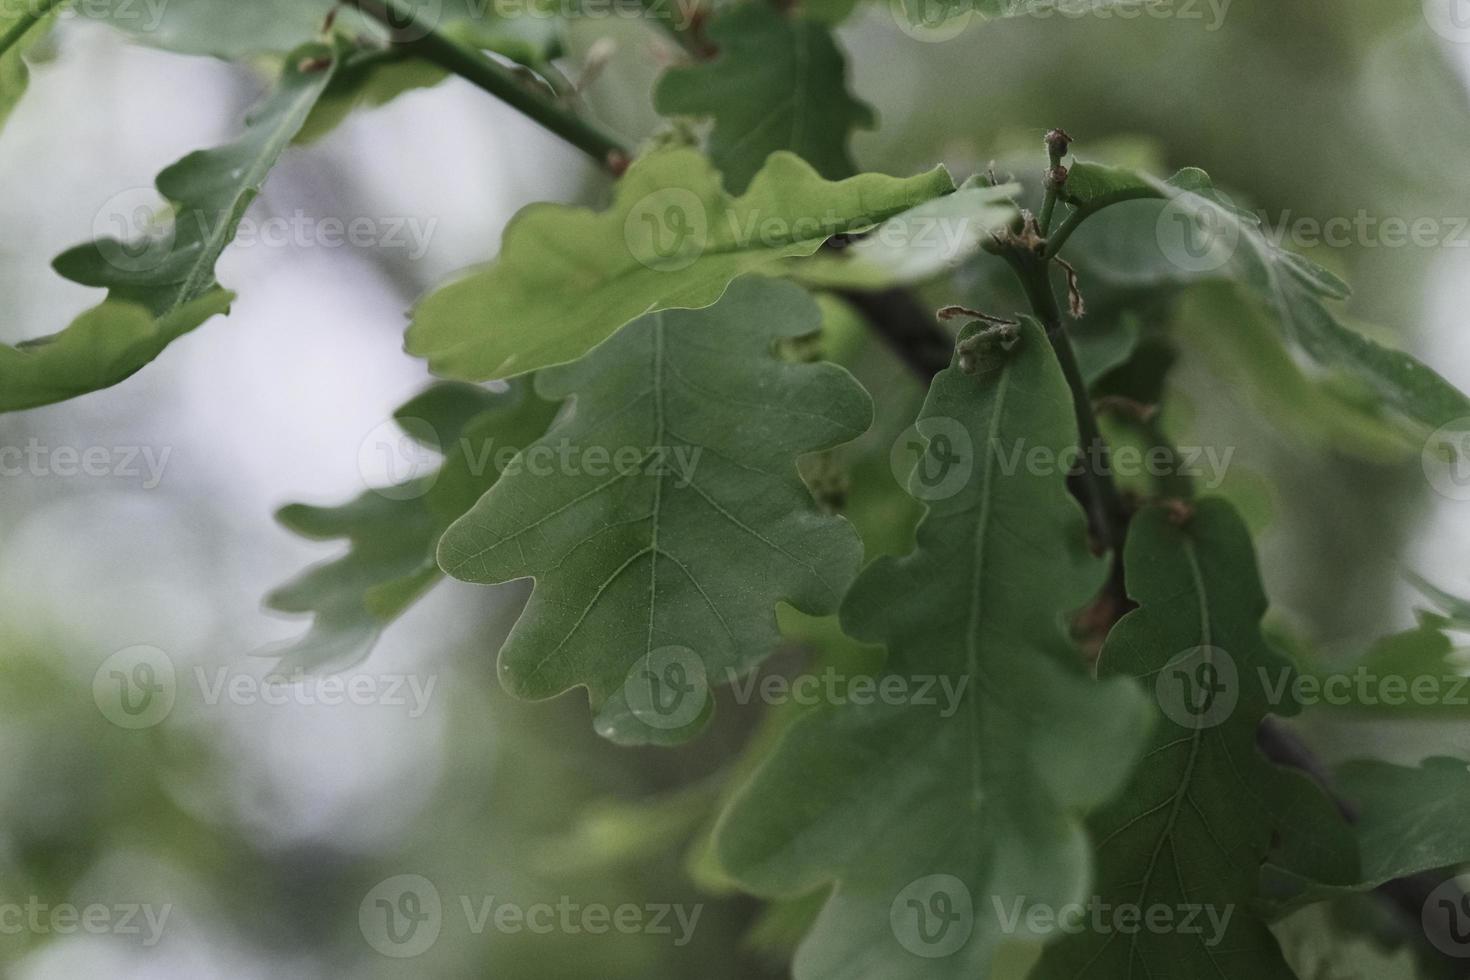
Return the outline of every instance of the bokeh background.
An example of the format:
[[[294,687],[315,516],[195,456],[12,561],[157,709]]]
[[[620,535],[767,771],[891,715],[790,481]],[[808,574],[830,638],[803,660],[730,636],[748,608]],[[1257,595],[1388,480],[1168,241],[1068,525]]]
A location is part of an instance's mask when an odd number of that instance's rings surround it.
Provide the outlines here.
[[[355,674],[434,684],[424,704],[315,705],[207,696],[219,678],[263,679],[272,661],[256,655],[307,626],[261,610],[268,590],[339,549],[294,538],[271,518],[285,502],[339,503],[382,480],[362,446],[429,377],[400,347],[407,307],[450,272],[493,256],[507,218],[532,200],[603,202],[608,186],[573,149],[455,78],[352,116],[317,142],[288,150],[251,215],[419,220],[423,249],[239,243],[226,253],[218,277],[240,294],[230,317],[209,322],[126,383],[66,404],[0,417],[0,446],[137,451],[140,473],[95,477],[23,472],[0,480],[0,902],[135,905],[169,913],[160,938],[140,935],[0,929],[0,975],[19,978],[494,977],[498,979],[779,977],[801,916],[771,917],[700,869],[699,845],[757,712],[727,710],[709,734],[680,751],[619,751],[593,736],[582,697],[518,705],[497,689],[494,655],[525,594],[521,583],[489,590],[446,582],[391,628]],[[911,37],[883,4],[863,8],[840,29],[857,94],[877,107],[882,127],[855,142],[863,168],[908,174],[942,159],[962,177],[994,160],[1038,159],[1043,130],[1059,124],[1089,147],[1145,155],[1161,169],[1197,163],[1244,201],[1290,216],[1470,217],[1470,37],[1413,0],[1251,0],[1184,6],[1172,18],[1032,17],[970,25],[946,41]],[[102,24],[67,15],[35,61],[31,89],[0,137],[0,341],[55,332],[98,296],[49,272],[51,257],[98,232],[119,194],[146,193],[158,171],[188,151],[229,140],[272,68],[164,52]],[[1470,594],[1470,505],[1434,493],[1417,459],[1351,459],[1210,360],[1186,355],[1178,372],[1194,429],[1237,449],[1236,466],[1254,477],[1263,566],[1277,617],[1326,651],[1347,655],[1413,618],[1409,570]],[[1312,252],[1357,287],[1349,312],[1470,390],[1470,234],[1435,247],[1354,245]],[[585,18],[567,27],[568,75],[598,62],[584,97],[605,124],[636,140],[658,131],[650,84],[673,54],[654,29],[634,20]],[[701,904],[692,938],[474,930],[459,905],[460,901]],[[110,655],[141,643],[165,651],[181,673],[178,699],[162,724],[131,731],[110,721],[93,697],[94,676]],[[446,907],[439,940],[413,960],[384,957],[363,933],[358,912],[379,882],[408,873],[432,880]],[[1327,758],[1373,754],[1408,762],[1436,751],[1470,752],[1470,727],[1413,722],[1365,729],[1321,725],[1309,734]],[[912,406],[908,382],[878,366],[865,378],[881,400]],[[776,669],[805,655],[794,642]]]

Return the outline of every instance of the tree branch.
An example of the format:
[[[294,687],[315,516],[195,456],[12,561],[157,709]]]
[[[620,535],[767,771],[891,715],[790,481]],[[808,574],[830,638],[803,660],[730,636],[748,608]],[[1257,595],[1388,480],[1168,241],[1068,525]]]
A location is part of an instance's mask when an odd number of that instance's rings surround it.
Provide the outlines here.
[[[345,0],[350,4],[386,26],[394,45],[463,78],[509,105],[586,153],[615,176],[620,175],[631,157],[632,150],[619,139],[526,87],[516,75],[480,52],[453,39],[419,17],[415,11],[400,0]]]

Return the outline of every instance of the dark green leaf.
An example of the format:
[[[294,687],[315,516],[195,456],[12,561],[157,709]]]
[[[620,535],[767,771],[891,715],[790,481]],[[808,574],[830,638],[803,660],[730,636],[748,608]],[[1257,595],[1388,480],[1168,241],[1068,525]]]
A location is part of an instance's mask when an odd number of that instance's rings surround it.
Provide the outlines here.
[[[442,382],[406,404],[394,414],[407,437],[420,440],[422,449],[442,449],[445,457],[439,470],[391,487],[371,490],[337,508],[292,504],[278,512],[280,522],[302,536],[320,540],[347,538],[350,548],[346,554],[313,568],[267,597],[269,607],[288,613],[315,613],[312,630],[284,648],[271,651],[281,657],[282,672],[345,667],[365,657],[383,629],[442,577],[434,556],[441,535],[452,522],[464,514],[501,475],[496,463],[540,436],[552,419],[553,407],[520,386],[507,393],[496,393],[468,385]]]
[[[713,116],[714,128],[709,141],[709,156],[724,175],[726,187],[733,193],[742,193],[773,151],[788,150],[803,158],[824,177],[835,180],[851,176],[856,171],[847,146],[851,130],[875,126],[872,109],[848,94],[845,61],[828,28],[766,3],[745,3],[721,13],[709,28],[710,39],[719,51],[714,60],[670,69],[661,79],[655,93],[655,106],[662,115]]]
[[[871,402],[850,375],[833,365],[783,363],[771,353],[775,340],[810,333],[819,327],[818,308],[797,286],[748,276],[736,282],[722,301],[706,310],[649,314],[579,362],[537,374],[537,390],[545,399],[575,399],[569,416],[523,454],[522,461],[443,536],[438,561],[454,577],[485,584],[535,576],[536,590],[501,653],[501,677],[511,692],[530,699],[548,698],[579,685],[588,687],[601,733],[620,742],[673,742],[691,735],[709,714],[709,687],[747,673],[771,652],[778,639],[774,605],[782,600],[815,615],[834,610],[857,569],[862,550],[852,527],[839,518],[821,516],[796,472],[796,457],[856,438],[871,422]],[[647,671],[660,678],[667,671],[684,675],[671,703],[639,685]]]
[[[1162,211],[1155,211],[1151,236],[1143,223],[1133,225],[1134,236],[1146,240],[1131,247],[1163,275],[1181,282],[1220,277],[1238,281],[1254,291],[1272,312],[1285,339],[1321,367],[1362,381],[1386,408],[1430,431],[1470,415],[1470,399],[1408,354],[1382,346],[1342,323],[1324,303],[1345,298],[1349,290],[1337,277],[1269,241],[1257,216],[1234,206],[1199,169],[1186,169],[1166,181],[1135,171],[1080,162],[1071,167],[1066,193],[1076,221],[1122,201],[1152,198],[1166,202]]]
[[[878,684],[903,685],[916,696],[819,710],[799,720],[722,821],[718,844],[720,858],[735,878],[760,895],[796,896],[835,880],[835,892],[796,958],[798,978],[983,978],[1006,936],[995,907],[1023,899],[1060,904],[1084,899],[1090,884],[1089,843],[1082,816],[1120,790],[1137,758],[1148,724],[1145,701],[1128,680],[1094,684],[1062,627],[1064,617],[1089,601],[1106,577],[1106,562],[1088,551],[1084,519],[1059,472],[1005,471],[1001,461],[1018,446],[1065,452],[1078,441],[1070,395],[1041,327],[1028,318],[1012,351],[995,351],[974,375],[954,366],[936,376],[918,425],[931,447],[910,485],[931,503],[912,553],[901,559],[882,557],[865,571],[843,604],[843,626],[859,640],[887,645],[890,657]],[[915,919],[943,893],[957,918],[948,923]],[[960,478],[949,487],[932,466],[958,456]],[[916,692],[932,681],[930,702]]]
[[[1130,930],[1115,915],[1083,919],[1084,929],[1047,950],[1035,975],[1038,980],[1113,980],[1125,976],[1252,977],[1261,980],[1296,980],[1273,936],[1257,913],[1262,865],[1270,858],[1301,877],[1349,880],[1357,873],[1345,829],[1335,821],[1323,795],[1300,774],[1274,768],[1257,749],[1257,732],[1272,706],[1265,679],[1286,673],[1290,666],[1264,641],[1259,623],[1267,607],[1247,529],[1228,503],[1206,498],[1188,515],[1157,506],[1134,517],[1126,550],[1128,591],[1141,606],[1121,620],[1106,640],[1099,666],[1100,677],[1138,677],[1154,690],[1165,717],[1130,788],[1089,823],[1098,842],[1099,902],[1114,910],[1137,907],[1141,915],[1169,915],[1174,927]],[[1192,930],[1181,925],[1192,909]]]

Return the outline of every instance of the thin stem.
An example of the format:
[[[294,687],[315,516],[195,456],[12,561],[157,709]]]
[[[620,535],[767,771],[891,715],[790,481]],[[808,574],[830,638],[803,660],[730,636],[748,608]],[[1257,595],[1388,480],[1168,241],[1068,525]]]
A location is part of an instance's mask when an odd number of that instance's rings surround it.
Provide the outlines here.
[[[1045,191],[1043,204],[1038,221],[1041,233],[1044,237],[1050,228],[1055,208],[1059,195],[1059,188],[1048,186]]]
[[[1063,221],[1054,234],[1048,236],[1044,256],[1047,260],[1054,258],[1068,239],[1084,221],[1090,212],[1075,209]]]
[[[37,24],[54,10],[62,5],[67,0],[42,0],[34,4],[27,4],[19,19],[0,38],[0,55],[14,46]]]
[[[387,26],[394,44],[476,85],[586,153],[614,175],[619,174],[632,154],[630,148],[616,137],[527,88],[513,73],[476,50],[450,38],[420,18],[415,11],[400,0],[348,0],[353,6]]]
[[[1106,461],[1107,447],[1096,418],[1086,380],[1083,376],[1072,344],[1063,324],[1060,308],[1049,274],[1050,266],[1047,261],[1020,250],[1008,249],[1002,253],[1016,273],[1036,316],[1042,322],[1072,394],[1082,450],[1082,479],[1087,490],[1086,501],[1096,535],[1116,554],[1121,554],[1125,534],[1126,509]]]

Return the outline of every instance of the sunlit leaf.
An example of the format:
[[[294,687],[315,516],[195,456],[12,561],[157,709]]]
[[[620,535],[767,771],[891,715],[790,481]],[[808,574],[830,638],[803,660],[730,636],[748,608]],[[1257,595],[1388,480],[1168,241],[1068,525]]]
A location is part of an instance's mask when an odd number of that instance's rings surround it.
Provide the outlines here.
[[[921,202],[954,190],[944,168],[907,179],[869,173],[838,182],[824,181],[808,164],[788,153],[774,154],[743,196],[730,198],[709,161],[690,149],[656,152],[638,161],[619,181],[611,209],[598,213],[562,205],[536,204],[521,211],[506,228],[501,255],[495,262],[438,290],[419,303],[406,339],[409,352],[427,358],[436,374],[470,381],[507,377],[576,359],[637,317],[656,310],[701,308],[716,302],[735,277],[793,256],[810,255],[835,233],[863,231]]]

